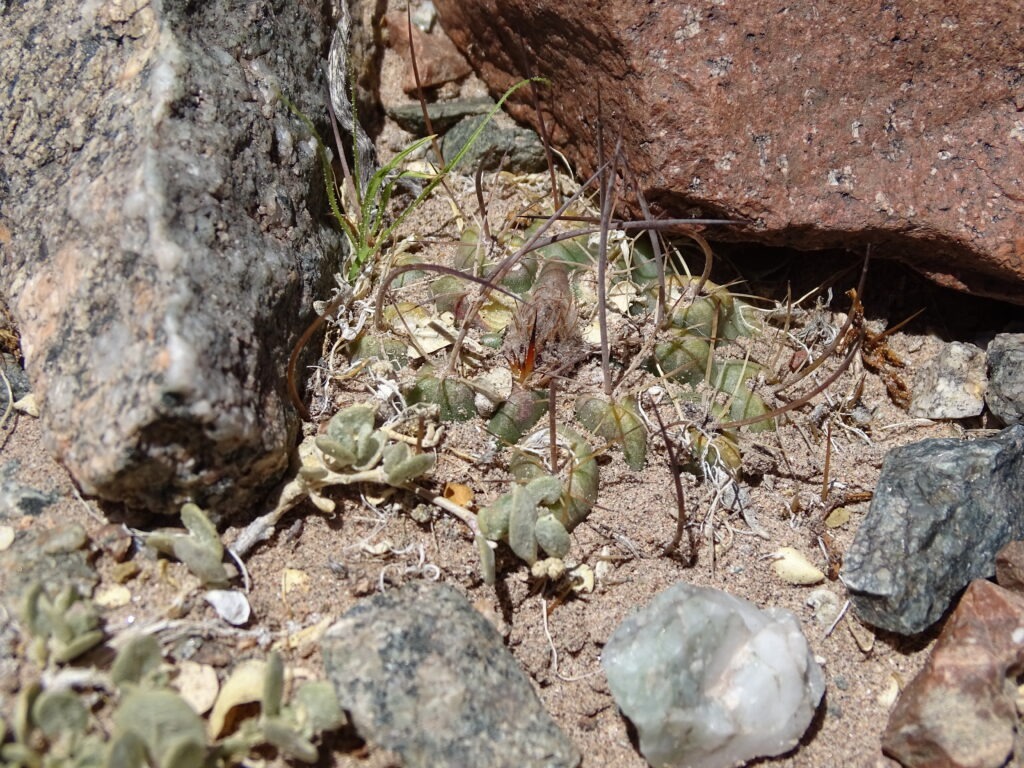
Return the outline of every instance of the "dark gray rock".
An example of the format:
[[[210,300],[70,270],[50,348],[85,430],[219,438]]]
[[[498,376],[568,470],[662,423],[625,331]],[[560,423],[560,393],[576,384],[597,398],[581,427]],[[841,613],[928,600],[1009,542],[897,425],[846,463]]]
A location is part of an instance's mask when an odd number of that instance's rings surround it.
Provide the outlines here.
[[[944,614],[954,597],[973,579],[991,577],[995,572],[995,557],[1000,548],[1009,541],[1024,537],[1024,425],[1005,429],[996,437],[968,442],[951,439],[927,440],[891,451],[886,457],[869,511],[845,557],[841,575],[859,616],[872,625],[902,634],[914,634],[927,628]]]
[[[454,588],[421,581],[362,601],[327,631],[322,643],[325,671],[357,730],[369,741],[399,753],[406,768],[446,766],[487,766],[491,768],[552,768],[577,766],[581,756],[538,701],[530,682],[503,645],[499,634]]]
[[[1024,421],[1024,333],[1010,334],[998,334],[989,345],[987,350],[990,379],[986,402],[990,410],[1007,424],[1013,424]]]
[[[502,115],[489,120],[480,135],[458,165],[463,172],[473,173],[479,165],[486,171],[500,168],[512,172],[539,172],[547,169],[547,160],[543,146],[537,134],[531,130],[512,125]],[[449,162],[469,140],[482,121],[487,120],[485,116],[465,118],[446,133],[442,141],[442,151]]]
[[[43,583],[50,595],[56,595],[64,586],[73,585],[81,595],[90,595],[99,582],[99,573],[91,562],[86,532],[78,522],[64,522],[50,528],[35,527],[18,533],[11,547],[0,554],[0,604],[13,615],[20,615],[22,597],[33,583]]]
[[[479,98],[427,104],[427,111],[433,130],[439,133],[443,133],[466,117],[485,115],[494,105],[493,99]],[[387,107],[387,113],[403,129],[417,136],[424,136],[427,132],[422,107],[418,102]]]
[[[87,493],[174,514],[188,497],[221,514],[250,506],[285,469],[299,423],[284,395],[284,372],[291,345],[306,323],[313,298],[323,298],[341,238],[325,224],[322,185],[311,137],[280,99],[282,94],[313,119],[323,120],[325,87],[322,71],[331,29],[318,4],[302,3],[165,0],[149,3],[63,3],[31,0],[2,6],[0,29],[0,200],[0,284],[21,332],[23,353],[41,408],[45,441]]]
[[[31,392],[31,387],[27,374],[18,362],[14,355],[7,353],[0,353],[0,368],[6,378],[11,390],[11,399],[8,398],[7,386],[0,380],[0,416],[7,408],[9,404],[18,401]]]
[[[14,520],[21,516],[36,516],[61,497],[54,491],[44,491],[24,484],[21,479],[21,463],[15,459],[0,465],[0,520]]]

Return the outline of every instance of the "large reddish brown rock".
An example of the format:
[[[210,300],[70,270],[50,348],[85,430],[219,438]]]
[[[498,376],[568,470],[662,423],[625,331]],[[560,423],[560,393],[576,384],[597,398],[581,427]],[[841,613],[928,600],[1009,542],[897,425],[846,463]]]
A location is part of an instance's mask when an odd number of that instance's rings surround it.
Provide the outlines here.
[[[939,638],[925,667],[904,691],[892,712],[882,740],[883,750],[906,768],[997,768],[1004,765],[1015,751],[1018,762],[1021,758],[1015,702],[1017,692],[1015,678],[1024,663],[1024,597],[981,579],[971,582]]]
[[[914,3],[797,0],[787,3],[655,0],[639,3],[632,0],[435,0],[446,30],[493,90],[499,93],[527,74],[550,78],[543,109],[555,143],[587,173],[595,168],[599,93],[605,136],[622,133],[624,149],[648,196],[672,214],[706,213],[750,221],[727,236],[807,249],[877,245],[876,254],[900,258],[947,287],[1024,302],[1024,56],[1024,19],[1018,0],[997,0],[983,4],[926,0]],[[523,90],[513,100],[511,111],[522,120],[534,122],[534,107]]]

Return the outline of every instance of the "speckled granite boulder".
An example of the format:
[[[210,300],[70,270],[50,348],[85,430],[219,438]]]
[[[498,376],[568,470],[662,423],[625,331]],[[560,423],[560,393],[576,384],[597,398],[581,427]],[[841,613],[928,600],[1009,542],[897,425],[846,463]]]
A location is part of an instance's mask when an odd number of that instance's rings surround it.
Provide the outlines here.
[[[733,238],[808,249],[835,247],[862,250],[866,242],[876,243],[875,254],[902,259],[943,285],[1024,303],[1024,237],[1018,224],[1024,214],[1024,75],[1020,45],[1024,24],[1018,0],[996,0],[983,4],[929,0],[912,3],[864,3],[857,0],[723,3],[719,0],[635,2],[631,0],[435,0],[445,29],[496,94],[528,74],[546,76],[552,83],[542,91],[546,120],[556,145],[587,176],[596,166],[599,93],[606,139],[622,133],[624,150],[650,201],[668,213],[687,214],[693,209],[752,222],[730,232]],[[525,89],[513,98],[512,110],[517,118],[536,123],[533,105]]]
[[[283,395],[284,371],[290,347],[307,320],[313,298],[322,296],[341,242],[324,223],[321,180],[311,138],[278,98],[281,92],[312,117],[324,115],[322,66],[332,29],[317,5],[297,3],[160,0],[145,3],[0,2],[0,67],[6,84],[0,91],[0,284],[20,327],[27,368],[40,403],[46,442],[87,493],[175,514],[182,499],[193,498],[220,515],[248,506],[285,470],[298,422]]]
[[[498,632],[452,587],[419,581],[361,601],[328,630],[322,642],[325,671],[357,730],[370,742],[401,754],[405,768],[435,768],[439,766],[486,766],[490,768],[571,768],[580,762],[579,753],[542,706],[526,676],[504,646]]]

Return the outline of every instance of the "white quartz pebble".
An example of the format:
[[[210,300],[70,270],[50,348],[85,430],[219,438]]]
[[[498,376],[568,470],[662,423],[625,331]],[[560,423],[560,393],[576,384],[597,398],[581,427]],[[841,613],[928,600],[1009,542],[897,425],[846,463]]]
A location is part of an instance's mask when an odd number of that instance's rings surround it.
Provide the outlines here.
[[[641,751],[649,763],[660,768],[728,768],[757,757],[779,755],[794,747],[808,727],[825,691],[822,673],[793,614],[781,609],[761,610],[749,602],[722,591],[679,583],[654,598],[648,605],[622,622],[603,649],[602,661],[615,702],[637,728]]]

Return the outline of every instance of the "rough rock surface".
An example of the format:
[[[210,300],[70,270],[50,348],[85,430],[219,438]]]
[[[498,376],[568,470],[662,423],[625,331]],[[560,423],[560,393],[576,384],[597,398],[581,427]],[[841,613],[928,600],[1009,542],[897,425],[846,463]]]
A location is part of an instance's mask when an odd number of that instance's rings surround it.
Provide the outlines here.
[[[1024,541],[1016,540],[1008,543],[997,553],[995,568],[995,574],[998,585],[1005,589],[1019,593],[1024,594]]]
[[[1022,755],[1016,730],[1017,722],[1015,677],[1024,662],[1024,598],[981,579],[970,584],[942,633],[925,667],[903,692],[891,714],[883,739],[883,750],[906,768],[1000,768],[1016,751],[1016,759],[1008,764],[1018,765]]]
[[[1005,429],[995,437],[967,442],[951,439],[932,439],[895,449],[886,456],[870,508],[846,554],[841,576],[858,615],[871,625],[902,634],[915,634],[940,619],[958,592],[974,579],[991,577],[995,571],[995,555],[1007,542],[1024,537],[1024,425]]]
[[[1024,303],[1024,240],[1018,224],[1024,211],[1024,70],[1020,49],[1024,23],[1017,0],[997,0],[982,6],[931,0],[910,4],[866,4],[852,0],[830,3],[802,0],[785,4],[608,0],[567,3],[550,0],[435,0],[445,29],[496,93],[529,74],[549,77],[543,105],[555,144],[588,174],[595,168],[599,94],[606,138],[622,133],[624,150],[647,195],[669,213],[687,214],[694,210],[752,221],[728,236],[802,248],[879,246],[874,253],[902,259],[947,286]],[[514,115],[535,122],[534,108],[525,90],[515,97]]]
[[[6,81],[0,96],[0,285],[15,315],[49,445],[88,494],[175,513],[182,498],[193,497],[220,515],[244,507],[286,467],[298,423],[282,393],[286,360],[314,296],[322,297],[339,239],[323,223],[322,185],[310,136],[279,99],[280,92],[310,116],[324,115],[322,67],[330,27],[315,5],[298,3],[159,0],[151,3],[30,1],[0,5],[0,66]]]
[[[570,768],[578,764],[581,757],[538,700],[527,677],[504,646],[498,632],[454,588],[427,582],[418,582],[361,601],[328,630],[322,642],[325,671],[357,730],[369,741],[399,753],[408,768],[444,766],[489,766],[495,768]]]
[[[808,727],[825,691],[822,673],[809,648],[795,615],[781,609],[760,610],[750,602],[724,592],[681,582],[663,592],[620,624],[604,647],[602,661],[615,702],[637,728],[641,751],[650,764],[667,768],[729,768],[757,757],[782,754],[795,746]]]
[[[989,345],[987,350],[990,380],[990,386],[986,398],[986,402],[993,413],[1009,425],[1024,421],[1024,334],[998,334]]]
[[[416,62],[420,87],[430,89],[467,76],[472,71],[465,59],[437,24],[431,23],[429,30],[423,30],[413,22],[412,39],[415,45]],[[404,61],[411,61],[408,18],[404,11],[387,13],[384,20],[387,27],[390,45],[397,51]],[[402,88],[408,94],[415,96],[417,92],[417,82],[410,66]]]
[[[909,410],[910,416],[936,419],[956,419],[981,415],[985,406],[985,393],[987,386],[985,353],[973,344],[958,342],[953,342],[944,346],[938,355],[919,371],[915,378],[912,401]]]

